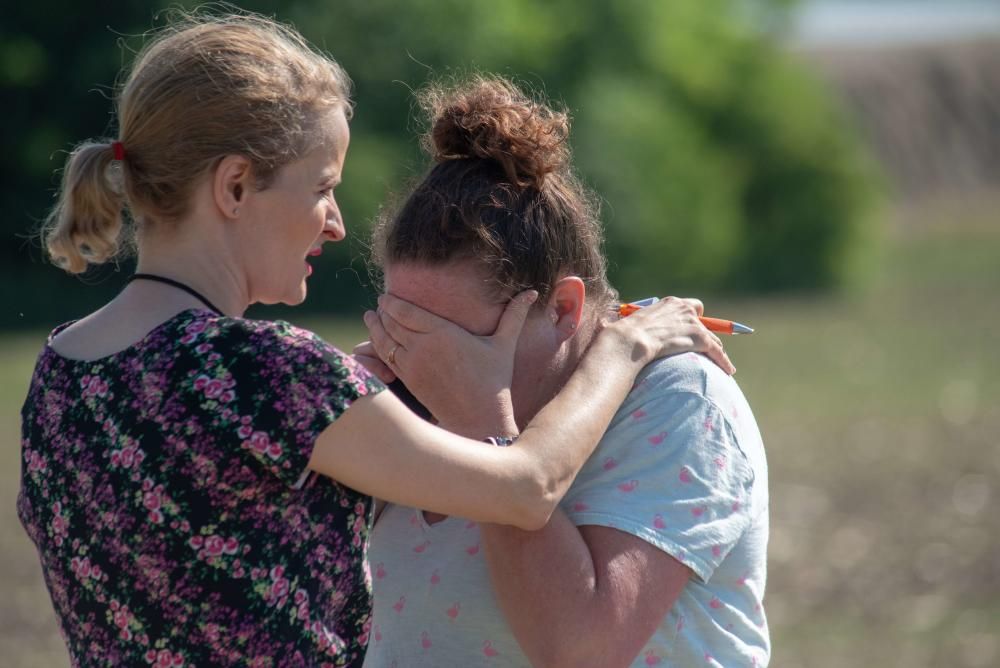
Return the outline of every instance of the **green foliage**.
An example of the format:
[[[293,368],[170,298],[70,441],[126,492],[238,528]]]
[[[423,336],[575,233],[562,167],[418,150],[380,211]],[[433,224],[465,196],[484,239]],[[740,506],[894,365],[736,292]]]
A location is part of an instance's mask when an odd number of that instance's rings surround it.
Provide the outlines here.
[[[355,81],[357,106],[343,188],[338,192],[353,241],[326,255],[314,280],[309,305],[313,311],[356,312],[370,293],[364,259],[368,224],[380,205],[426,167],[418,151],[411,91],[432,78],[485,70],[510,76],[569,109],[575,121],[572,136],[579,173],[603,197],[613,281],[626,297],[707,290],[764,291],[828,288],[846,282],[868,242],[865,232],[878,189],[851,130],[822,86],[747,21],[746,3],[735,0],[597,2],[510,0],[500,3],[477,0],[291,0],[285,3],[245,2],[240,5],[291,22],[343,64]],[[154,25],[151,10],[116,0],[98,17],[77,3],[21,4],[7,14],[0,35],[0,77],[7,118],[2,130],[7,150],[0,158],[4,181],[0,202],[6,211],[0,296],[16,307],[0,316],[1,323],[58,318],[107,296],[122,283],[109,268],[82,283],[40,263],[41,252],[19,240],[46,211],[63,154],[74,142],[112,130],[106,93],[130,54],[117,43],[116,34],[135,35]],[[758,21],[776,25],[789,0],[757,0]],[[23,281],[50,288],[57,301],[24,300]]]

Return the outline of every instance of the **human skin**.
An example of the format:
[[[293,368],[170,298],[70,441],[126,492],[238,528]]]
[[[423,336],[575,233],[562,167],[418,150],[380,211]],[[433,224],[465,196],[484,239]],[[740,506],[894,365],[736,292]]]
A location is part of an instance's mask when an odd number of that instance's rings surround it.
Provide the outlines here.
[[[670,555],[631,534],[605,527],[575,525],[558,508],[543,528],[532,532],[494,524],[481,524],[481,533],[494,590],[514,635],[534,666],[590,665],[603,666],[629,665],[657,628],[691,576],[690,570]],[[545,302],[533,308],[519,337],[513,370],[512,399],[519,423],[526,424],[571,374],[601,324],[602,315],[588,308],[582,280],[563,276]],[[385,268],[385,291],[480,336],[491,335],[503,306],[476,261],[464,260],[440,265],[409,263],[392,264]],[[476,423],[475,415],[464,415],[458,407],[449,404],[435,415],[449,429],[464,430]],[[476,382],[470,379],[470,384],[452,388],[452,394],[460,394]],[[388,314],[382,318],[394,329],[400,328]],[[431,512],[426,518],[433,523],[442,517]],[[365,362],[378,368],[379,362],[368,357]]]
[[[551,417],[546,417],[514,447],[498,451],[419,421],[390,392],[361,398],[320,435],[313,449],[309,467],[367,494],[438,511],[529,528],[542,526],[588,456],[635,375],[646,361],[675,349],[674,335],[690,332],[704,348],[712,341],[667,307],[616,329],[596,343],[603,352],[581,368],[581,378],[566,384],[566,396],[554,400]],[[306,261],[328,242],[342,240],[346,232],[332,189],[340,179],[349,144],[349,131],[343,109],[334,108],[322,120],[313,151],[279,170],[269,187],[258,188],[250,161],[242,155],[226,155],[197,180],[183,219],[163,224],[144,225],[138,239],[138,271],[170,277],[197,289],[229,316],[241,316],[252,302],[298,304],[305,298],[310,269]],[[147,281],[134,281],[105,306],[61,332],[51,343],[58,353],[73,359],[96,359],[132,345],[161,323],[186,309],[203,307],[197,299],[175,288]],[[467,392],[467,400],[480,406],[479,418],[486,430],[516,435],[508,393],[514,346],[530,304],[531,294],[512,300],[504,312],[504,324],[492,337],[472,337],[458,328],[442,331],[454,355],[488,362],[480,371],[484,396]],[[581,412],[571,429],[562,429],[554,416]]]

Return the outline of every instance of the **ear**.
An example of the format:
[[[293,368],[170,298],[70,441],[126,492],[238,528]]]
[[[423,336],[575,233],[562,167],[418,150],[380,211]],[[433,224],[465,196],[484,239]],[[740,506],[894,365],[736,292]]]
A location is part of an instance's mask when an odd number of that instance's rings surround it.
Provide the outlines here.
[[[586,297],[585,283],[578,276],[567,276],[557,281],[550,294],[547,306],[547,312],[552,321],[560,341],[565,341],[573,337],[578,330],[583,314]]]
[[[216,205],[221,215],[227,219],[235,219],[239,217],[240,209],[253,187],[252,165],[246,157],[238,155],[230,155],[223,158],[215,168],[213,180],[213,194]]]

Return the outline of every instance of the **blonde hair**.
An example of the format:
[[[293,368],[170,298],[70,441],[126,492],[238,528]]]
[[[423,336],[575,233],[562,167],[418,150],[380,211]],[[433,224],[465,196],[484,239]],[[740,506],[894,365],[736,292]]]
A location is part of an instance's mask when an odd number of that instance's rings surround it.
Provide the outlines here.
[[[350,116],[350,80],[342,68],[329,57],[312,49],[294,29],[251,13],[221,16],[187,15],[157,33],[138,54],[127,79],[116,94],[116,109],[124,160],[115,161],[112,141],[88,141],[76,146],[67,159],[57,203],[43,226],[44,243],[53,262],[73,274],[118,256],[123,244],[124,213],[142,225],[175,221],[187,214],[195,183],[224,156],[238,154],[250,160],[257,189],[267,187],[279,169],[301,157],[317,144],[326,113],[339,108]]]

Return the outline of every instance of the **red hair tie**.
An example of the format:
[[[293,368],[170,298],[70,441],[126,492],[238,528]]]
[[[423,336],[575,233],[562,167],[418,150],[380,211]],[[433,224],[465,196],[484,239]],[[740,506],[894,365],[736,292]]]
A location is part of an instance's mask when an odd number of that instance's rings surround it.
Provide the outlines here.
[[[119,141],[113,141],[111,144],[113,155],[113,159],[117,161],[122,161],[125,157],[125,150],[123,144]]]

